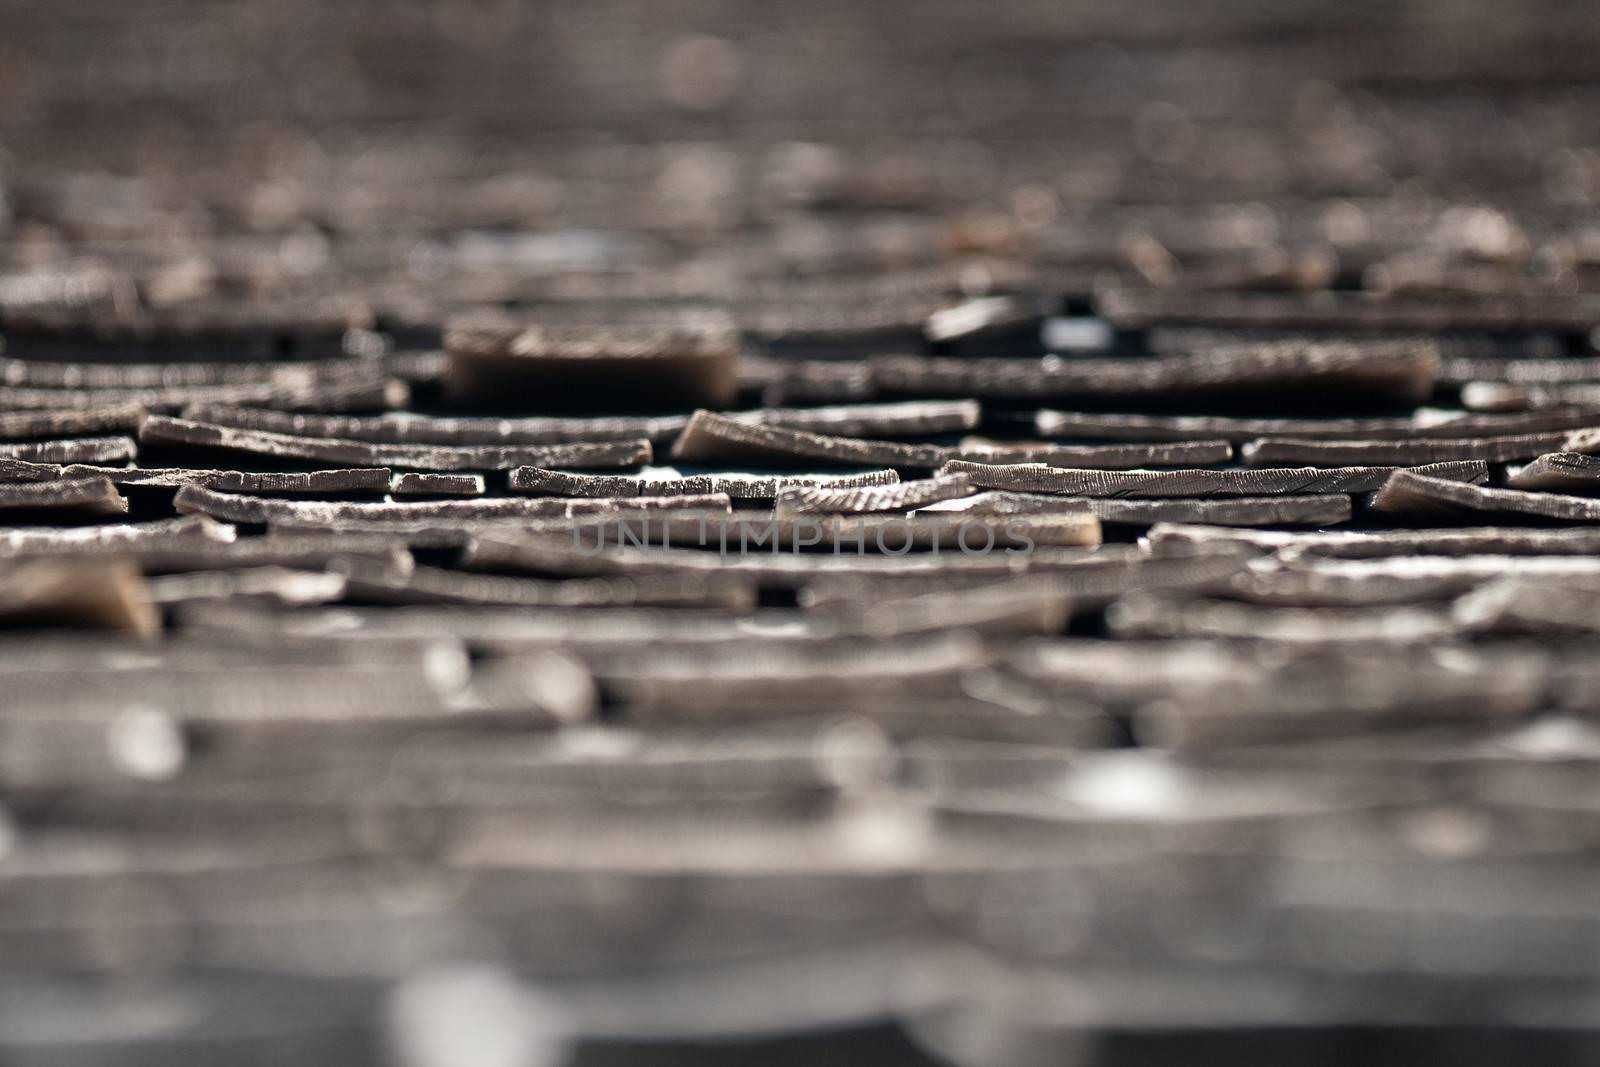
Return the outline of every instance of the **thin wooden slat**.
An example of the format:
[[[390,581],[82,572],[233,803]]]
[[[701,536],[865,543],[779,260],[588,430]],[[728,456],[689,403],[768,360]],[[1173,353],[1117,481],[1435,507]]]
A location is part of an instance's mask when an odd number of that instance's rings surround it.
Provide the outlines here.
[[[1414,471],[1400,471],[1392,475],[1373,500],[1371,508],[1380,514],[1406,516],[1499,514],[1577,522],[1600,522],[1600,500],[1549,493],[1485,487],[1433,477]]]
[[[644,439],[541,446],[467,446],[387,445],[239,429],[161,416],[150,416],[140,431],[140,441],[150,445],[201,447],[269,457],[379,467],[401,467],[426,471],[505,470],[524,465],[559,467],[626,468],[642,465],[651,459],[651,445]]]
[[[952,460],[939,469],[941,474],[966,474],[974,485],[986,488],[1104,497],[1189,497],[1300,494],[1360,493],[1379,490],[1399,468],[1391,466],[1323,468],[1311,467],[1228,470],[1129,471],[1076,470],[1037,464],[994,465]],[[1432,477],[1458,479],[1463,482],[1484,482],[1488,477],[1487,465],[1480,461],[1462,461],[1428,465],[1417,470]]]
[[[1263,438],[1244,444],[1240,450],[1240,461],[1247,466],[1267,467],[1294,464],[1328,466],[1392,464],[1399,466],[1416,466],[1453,461],[1478,460],[1497,463],[1531,458],[1561,447],[1568,437],[1566,430],[1540,433],[1459,438],[1426,438],[1326,442],[1294,439]]]

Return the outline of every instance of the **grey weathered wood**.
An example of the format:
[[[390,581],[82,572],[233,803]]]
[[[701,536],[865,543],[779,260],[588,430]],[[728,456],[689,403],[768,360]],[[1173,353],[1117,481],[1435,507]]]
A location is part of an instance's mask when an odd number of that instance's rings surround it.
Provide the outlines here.
[[[1510,359],[1498,358],[1459,358],[1447,360],[1442,366],[1441,382],[1462,385],[1474,382],[1506,383],[1533,386],[1557,386],[1567,383],[1587,383],[1600,382],[1600,360],[1592,357]]]
[[[965,555],[1021,555],[1040,545],[1098,545],[1101,524],[1085,510],[1058,509],[1055,513],[1015,517],[914,512],[907,515],[875,513],[841,514],[714,513],[673,507],[629,514],[625,511],[570,514],[561,520],[542,519],[528,522],[525,531],[554,537],[575,548],[594,549],[604,546],[717,549],[718,553],[745,556],[814,552],[897,555],[908,551],[937,550],[960,551]]]
[[[1458,723],[1487,726],[1520,721],[1542,704],[1550,662],[1528,648],[1481,651],[1459,645],[1429,648],[1400,646],[1390,651],[1365,646],[1356,654],[1318,654],[1294,660],[1250,678],[1224,680],[1185,694],[1181,699],[1154,701],[1138,709],[1133,722],[1134,737],[1147,746],[1184,749],[1245,745],[1347,735],[1428,724]]]
[[[388,483],[388,490],[392,496],[431,496],[472,497],[483,496],[486,492],[485,478],[479,474],[402,472],[394,474]]]
[[[748,611],[756,605],[756,589],[750,581],[734,576],[666,576],[624,579],[543,579],[470,573],[441,568],[415,567],[406,573],[368,560],[341,560],[337,568],[352,595],[366,602],[405,605],[511,606],[549,609],[657,607],[719,609],[729,611]]]
[[[1035,639],[1009,652],[1010,665],[1026,677],[1109,708],[1135,710],[1134,733],[1142,743],[1162,747],[1197,747],[1204,744],[1299,740],[1425,723],[1501,724],[1519,719],[1542,706],[1553,663],[1548,652],[1529,642],[1415,644],[1347,643],[1332,645],[1246,642],[1212,639],[1097,641],[1077,639]]]
[[[302,642],[322,640],[331,648],[365,647],[354,655],[377,658],[386,647],[422,640],[450,640],[486,652],[501,653],[560,648],[585,657],[595,652],[625,653],[643,643],[705,650],[736,639],[797,641],[813,638],[804,619],[783,619],[785,624],[771,628],[771,637],[751,633],[747,620],[727,611],[635,606],[619,603],[612,610],[574,612],[563,608],[523,604],[478,603],[326,608],[287,614],[238,605],[202,605],[180,613],[185,629],[203,640],[237,638],[254,648],[279,636]],[[658,588],[694,589],[697,578],[667,578]],[[629,579],[618,583],[582,581],[595,589],[609,589],[623,596]]]
[[[1563,492],[1581,494],[1600,491],[1600,457],[1573,452],[1556,452],[1538,457],[1507,479],[1507,486],[1518,489]]]
[[[1413,579],[1442,578],[1478,583],[1488,582],[1502,577],[1532,580],[1567,581],[1591,587],[1600,576],[1600,558],[1582,555],[1520,556],[1486,551],[1480,553],[1456,556],[1436,556],[1424,555],[1347,559],[1310,557],[1280,560],[1280,572],[1382,584]]]
[[[1559,448],[1560,451],[1590,454],[1600,453],[1600,427],[1577,430],[1568,435]]]
[[[271,567],[295,570],[322,570],[353,560],[366,562],[389,573],[403,575],[415,564],[403,540],[382,534],[305,532],[292,534],[276,533],[221,541],[178,528],[165,538],[158,531],[135,537],[47,545],[38,549],[53,558],[113,552],[133,560],[146,575]],[[120,529],[167,528],[197,519],[217,524],[204,515],[193,515]],[[101,528],[112,532],[120,528]]]
[[[146,413],[140,405],[123,403],[94,408],[7,412],[0,415],[0,438],[18,439],[31,438],[52,438],[137,431]]]
[[[894,485],[900,479],[894,470],[869,471],[858,474],[819,474],[757,475],[736,473],[675,476],[671,473],[650,471],[638,476],[592,474],[556,471],[531,466],[513,469],[509,478],[509,487],[514,492],[533,495],[614,497],[659,496],[664,497],[724,493],[735,499],[769,500],[792,488],[847,488]]]
[[[1222,440],[1204,440],[1151,444],[1061,445],[1042,442],[1000,442],[969,438],[962,440],[951,458],[988,463],[1018,463],[1039,462],[1055,466],[1096,469],[1118,469],[1164,467],[1191,467],[1230,463],[1233,458],[1233,448],[1229,442]]]
[[[816,632],[844,636],[865,634],[879,637],[939,630],[971,630],[988,635],[1053,634],[1063,631],[1074,606],[1072,586],[1058,575],[1046,582],[1034,576],[943,586],[919,582],[883,582],[851,586],[837,578],[808,583],[800,595],[809,626]]]
[[[1344,330],[1343,336],[1354,339],[1427,341],[1438,346],[1444,357],[1549,358],[1566,353],[1566,339],[1558,333],[1548,332],[1503,333],[1450,330],[1438,332],[1377,332]],[[1151,328],[1145,335],[1145,343],[1152,352],[1182,354],[1248,343],[1259,344],[1303,343],[1327,340],[1328,332],[1302,329],[1240,326],[1202,326],[1164,325]]]
[[[1192,638],[1271,641],[1320,646],[1344,643],[1391,645],[1410,643],[1432,643],[1461,634],[1464,629],[1446,606],[1397,605],[1316,607],[1285,606],[1162,593],[1136,593],[1122,599],[1107,609],[1107,625],[1118,638]]]
[[[1567,383],[1544,385],[1517,383],[1470,381],[1460,387],[1462,405],[1470,410],[1488,413],[1516,413],[1535,417],[1547,409],[1565,410],[1576,413],[1595,412],[1600,408],[1600,383]]]
[[[952,396],[1015,401],[1068,403],[1076,400],[1186,402],[1216,398],[1253,399],[1350,395],[1365,403],[1418,403],[1430,396],[1439,366],[1438,352],[1423,342],[1382,348],[1349,344],[1216,350],[1192,356],[1133,359],[961,359],[926,357],[876,357],[868,361],[873,380],[882,395]]]
[[[1305,608],[1340,607],[1369,607],[1422,604],[1440,604],[1484,584],[1485,575],[1471,571],[1440,571],[1417,565],[1418,561],[1401,558],[1395,562],[1406,564],[1378,574],[1302,565],[1250,569],[1234,576],[1211,590],[1218,595],[1255,604]]]
[[[1544,432],[1585,427],[1600,418],[1600,413],[1575,408],[1566,410],[1476,414],[1471,411],[1451,414],[1429,412],[1428,417],[1411,416],[1395,418],[1251,418],[1187,415],[1102,414],[1040,410],[1035,417],[1036,433],[1052,438],[1147,441],[1224,439],[1238,444],[1259,438],[1302,438],[1320,441],[1475,437]]]
[[[152,603],[169,610],[175,607],[200,601],[223,601],[243,603],[263,603],[287,607],[318,605],[338,600],[345,596],[347,587],[344,576],[331,572],[299,570],[273,565],[216,568],[197,572],[172,574],[145,578],[146,592]]]
[[[316,414],[210,404],[194,404],[183,415],[194,421],[289,434],[398,444],[477,445],[533,445],[643,438],[660,445],[679,435],[689,421],[688,415],[488,418],[482,417],[445,417],[396,412],[370,416]],[[979,408],[973,401],[915,401],[898,403],[862,404],[815,408],[771,408],[725,413],[737,421],[845,435],[899,437],[971,430],[978,424]]]
[[[226,492],[300,495],[324,493],[383,492],[388,490],[390,474],[387,468],[352,469],[303,472],[248,472],[183,468],[116,468],[74,463],[62,469],[61,476],[65,478],[102,477],[120,486],[177,489],[189,484]]]
[[[193,541],[228,543],[236,537],[234,528],[203,515],[188,515],[175,518],[147,522],[60,528],[42,527],[0,527],[0,556],[11,557],[22,555],[66,553],[114,553],[135,546],[176,543],[186,545]]]
[[[1244,554],[1226,549],[1208,549],[1181,555],[1154,556],[1122,545],[1108,545],[1074,560],[1063,560],[1060,566],[1027,572],[1020,579],[981,573],[886,572],[874,575],[843,573],[818,573],[804,583],[804,601],[813,606],[853,604],[870,613],[874,605],[922,597],[935,601],[940,595],[979,603],[997,583],[1017,585],[1066,600],[1074,612],[1092,611],[1131,591],[1210,589],[1240,574],[1248,562]],[[966,609],[958,609],[946,618],[956,621]],[[936,625],[939,616],[932,616],[925,624]]]
[[[1564,430],[1537,433],[1456,438],[1432,438],[1424,437],[1377,440],[1316,441],[1280,438],[1262,438],[1244,444],[1240,450],[1240,460],[1244,465],[1261,467],[1306,464],[1318,466],[1367,465],[1387,464],[1413,466],[1459,460],[1480,460],[1495,463],[1528,459],[1561,447],[1568,435]]]
[[[93,464],[132,460],[137,453],[137,446],[133,439],[125,436],[112,436],[53,440],[49,441],[0,444],[0,457],[43,463],[74,464]]]
[[[541,679],[536,663],[518,670],[526,690],[520,707],[475,707],[470,682],[464,689],[442,678],[426,664],[380,662],[369,666],[310,664],[294,667],[270,664],[175,669],[151,667],[70,676],[55,671],[9,672],[5,678],[10,697],[5,715],[21,715],[51,712],[66,719],[111,720],[130,708],[150,708],[165,712],[187,724],[281,725],[315,723],[442,724],[479,720],[486,712],[494,718],[531,725],[548,725],[569,715],[569,698],[552,675]]]
[[[180,489],[173,504],[180,513],[201,513],[229,521],[255,524],[289,522],[301,525],[364,524],[432,522],[517,521],[570,515],[586,511],[620,515],[671,506],[676,500],[635,499],[626,501],[585,498],[493,498],[422,501],[361,502],[276,499],[216,491],[191,484]],[[729,510],[729,499],[724,494],[682,498],[681,506]]]
[[[1600,573],[1590,571],[1578,575],[1570,574],[1506,573],[1456,601],[1453,615],[1463,626],[1475,631],[1502,634],[1594,633],[1600,629]]]
[[[116,389],[157,389],[179,387],[271,383],[281,386],[305,386],[317,383],[362,381],[372,378],[375,366],[365,360],[349,358],[285,361],[163,362],[159,363],[107,362],[73,362],[0,357],[0,385],[75,390]]]
[[[1104,497],[1187,497],[1351,493],[1371,492],[1382,487],[1398,468],[1392,466],[1324,468],[1311,467],[1228,470],[1112,471],[1067,469],[1040,464],[991,465],[956,460],[943,465],[940,474],[966,474],[975,485],[987,488]],[[1487,479],[1487,466],[1481,460],[1433,464],[1419,470],[1436,477],[1479,483]]]
[[[1087,510],[1106,524],[1149,526],[1159,523],[1207,523],[1225,526],[1332,525],[1350,520],[1354,508],[1348,494],[1136,499],[1070,496],[1002,491],[989,491],[923,508],[924,512],[957,513],[1034,514],[1063,510]]]
[[[1581,331],[1600,318],[1600,298],[1593,296],[1537,295],[1431,294],[1426,298],[1375,299],[1367,293],[1330,292],[1310,294],[1249,293],[1205,293],[1176,290],[1120,288],[1099,293],[1096,303],[1098,312],[1123,328],[1142,328],[1160,324],[1229,325],[1252,327],[1330,328],[1344,330],[1431,331],[1444,329],[1503,331]]]
[[[538,446],[468,446],[390,445],[293,435],[221,426],[162,416],[151,416],[141,429],[140,441],[153,444],[214,448],[261,456],[369,466],[394,466],[429,471],[506,470],[523,465],[559,467],[632,468],[650,461],[651,446],[645,439]]]
[[[1509,514],[1577,522],[1600,522],[1600,500],[1549,493],[1483,487],[1429,476],[1415,471],[1400,471],[1391,476],[1373,500],[1371,508],[1381,514],[1415,516],[1462,514]]]
[[[570,536],[518,536],[515,532],[485,531],[474,537],[463,557],[466,566],[492,570],[513,570],[539,574],[604,575],[728,573],[749,576],[767,588],[796,588],[816,578],[838,575],[856,579],[910,577],[1001,577],[1024,573],[1046,573],[1081,566],[1087,557],[1083,549],[1040,547],[1029,553],[1010,555],[1000,552],[971,556],[956,552],[887,555],[820,552],[730,556],[693,549],[631,548],[595,550],[592,543],[581,551],[572,544]]]
[[[1514,527],[1488,527],[1369,531],[1303,532],[1238,530],[1215,526],[1162,523],[1152,528],[1145,540],[1157,548],[1227,543],[1279,554],[1285,558],[1314,557],[1359,559],[1425,555],[1445,557],[1480,555],[1529,556],[1582,556],[1600,553],[1600,529],[1521,529]]]
[[[712,716],[743,707],[742,713],[788,714],[870,706],[898,694],[959,694],[959,676],[982,664],[988,655],[973,635],[956,632],[876,641],[851,639],[835,643],[757,648],[739,656],[718,657],[639,654],[618,662],[604,675],[608,690],[616,694],[624,716],[670,713]]]
[[[958,475],[872,487],[788,487],[781,490],[776,499],[775,509],[778,514],[857,513],[912,510],[937,501],[963,497],[972,491],[967,477]]]
[[[118,404],[136,404],[150,412],[175,413],[193,404],[256,405],[292,411],[381,411],[405,407],[411,394],[405,381],[376,374],[368,380],[288,385],[273,382],[161,387],[145,389],[51,389],[28,387],[0,386],[0,409],[31,410],[99,409]]]
[[[385,444],[460,446],[541,445],[645,438],[657,444],[672,439],[687,424],[688,416],[627,416],[491,418],[430,416],[406,412],[392,412],[368,416],[318,413],[298,413],[264,408],[198,403],[183,410],[185,419],[216,425],[308,437],[340,439]]]
[[[36,482],[57,480],[61,475],[62,465],[55,463],[37,463],[18,459],[0,458],[0,482]]]
[[[736,420],[846,437],[893,438],[928,436],[971,430],[979,424],[981,406],[973,400],[915,400],[911,401],[855,404],[805,408],[776,407],[728,413]]]
[[[917,445],[818,434],[779,426],[751,425],[704,410],[696,412],[670,452],[675,460],[696,463],[750,462],[787,464],[825,462],[849,466],[884,466],[925,469],[935,467],[953,454],[948,447]]]
[[[128,502],[119,495],[115,485],[105,478],[76,478],[51,481],[8,484],[0,484],[0,512],[69,512],[90,515],[122,515],[128,512]]]

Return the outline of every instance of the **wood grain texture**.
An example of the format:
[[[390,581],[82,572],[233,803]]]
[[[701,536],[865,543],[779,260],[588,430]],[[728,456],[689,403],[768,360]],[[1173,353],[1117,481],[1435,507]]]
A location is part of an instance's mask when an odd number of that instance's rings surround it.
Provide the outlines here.
[[[1482,436],[1467,438],[1433,438],[1423,437],[1382,440],[1356,440],[1329,442],[1279,438],[1262,438],[1243,444],[1240,449],[1240,462],[1248,466],[1264,467],[1303,464],[1318,466],[1367,465],[1386,464],[1416,466],[1452,461],[1475,460],[1496,463],[1517,460],[1526,460],[1562,446],[1568,436],[1567,431],[1557,431],[1526,434]]]
[[[1588,498],[1522,490],[1490,488],[1432,477],[1413,471],[1400,471],[1391,476],[1370,505],[1374,511],[1387,515],[1414,516],[1490,513],[1578,522],[1600,522],[1600,501]]]
[[[185,485],[178,493],[173,504],[180,513],[202,513],[225,521],[258,524],[292,521],[304,525],[344,523],[509,521],[567,515],[575,511],[602,512],[624,514],[676,505],[728,510],[729,498],[721,494],[682,498],[617,500],[586,498],[498,498],[379,502],[355,502],[275,499],[217,491],[195,485]]]
[[[128,504],[111,481],[101,476],[37,482],[0,484],[0,513],[40,512],[114,516],[128,513]]]
[[[869,471],[856,474],[814,474],[766,475],[737,473],[679,476],[651,471],[637,476],[607,475],[554,471],[536,467],[518,467],[510,473],[509,486],[513,492],[533,495],[556,496],[628,497],[649,496],[668,497],[722,492],[736,499],[772,500],[787,490],[797,488],[845,488],[894,485],[900,479],[894,470]]]
[[[1600,491],[1600,457],[1573,452],[1556,452],[1540,456],[1510,476],[1506,483],[1509,488],[1582,494]]]
[[[61,469],[62,478],[104,477],[117,486],[170,489],[191,485],[227,492],[273,495],[301,495],[386,492],[389,488],[390,474],[387,468],[372,468],[299,472],[248,472],[183,468],[117,468],[74,463]]]
[[[971,492],[970,481],[963,475],[954,475],[880,486],[856,487],[787,487],[781,490],[776,499],[775,509],[778,514],[839,513],[859,513],[912,510],[938,501],[964,497]]]
[[[929,445],[917,445],[820,434],[778,426],[752,425],[707,411],[697,411],[671,449],[672,458],[681,462],[706,463],[748,462],[786,464],[823,462],[845,466],[889,466],[897,468],[932,469],[951,456],[951,449]]]
[[[1043,442],[1001,442],[967,438],[960,442],[951,458],[993,464],[1034,462],[1073,468],[1118,469],[1160,467],[1191,467],[1231,463],[1234,457],[1233,445],[1223,440],[1200,440],[1169,443],[1088,445],[1062,445]]]
[[[1575,408],[1555,411],[1519,411],[1486,414],[1430,412],[1426,419],[1416,416],[1389,418],[1244,418],[1220,416],[1107,414],[1041,410],[1034,415],[1036,432],[1050,438],[1144,441],[1182,441],[1214,439],[1243,443],[1259,438],[1290,438],[1324,442],[1354,440],[1432,438],[1472,438],[1584,428],[1600,417],[1596,413]]]
[[[1286,495],[1372,492],[1380,489],[1399,468],[1389,466],[1324,468],[1310,467],[1227,470],[1133,471],[1076,470],[1037,464],[991,465],[958,461],[949,462],[940,469],[942,474],[966,474],[977,487],[1101,497],[1181,497]],[[1469,483],[1487,480],[1487,466],[1479,460],[1429,465],[1418,469],[1432,477],[1455,479]]]
[[[130,461],[137,455],[137,445],[133,439],[125,436],[107,436],[103,437],[75,438],[33,442],[0,444],[0,457],[38,463],[69,464],[91,464]]]
[[[1351,498],[1345,494],[1134,499],[1000,491],[983,492],[921,509],[926,511],[1009,514],[1037,514],[1063,510],[1086,510],[1098,517],[1102,523],[1146,527],[1161,523],[1197,523],[1231,527],[1333,525],[1351,520],[1353,509]]]
[[[964,397],[1034,403],[1059,403],[1077,400],[1193,403],[1209,399],[1260,400],[1271,394],[1281,401],[1293,397],[1359,395],[1367,402],[1418,403],[1428,398],[1439,370],[1438,352],[1424,343],[1385,349],[1356,344],[1215,350],[1191,356],[1118,359],[1024,360],[998,358],[971,360],[930,357],[875,357],[867,363],[880,395]]]
[[[645,439],[538,446],[465,446],[387,445],[241,429],[161,416],[151,416],[141,429],[140,440],[148,444],[210,448],[268,457],[369,466],[392,466],[428,471],[505,470],[524,465],[589,468],[624,468],[641,466],[651,460],[651,446]]]

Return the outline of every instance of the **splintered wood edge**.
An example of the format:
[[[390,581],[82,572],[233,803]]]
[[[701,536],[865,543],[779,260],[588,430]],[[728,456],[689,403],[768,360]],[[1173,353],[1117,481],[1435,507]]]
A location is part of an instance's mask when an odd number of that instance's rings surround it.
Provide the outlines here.
[[[14,483],[52,481],[62,477],[64,469],[63,465],[54,463],[40,463],[0,456],[0,483]]]
[[[935,502],[964,497],[973,491],[967,475],[957,474],[916,481],[901,482],[880,486],[841,487],[821,486],[811,487],[799,486],[782,489],[776,499],[775,510],[777,514],[863,513],[876,511],[916,509]]]
[[[850,465],[877,465],[932,469],[954,453],[946,447],[823,434],[771,424],[746,422],[699,408],[672,446],[671,458],[692,463],[704,463],[760,457],[787,464],[801,459]]]
[[[776,455],[794,455],[784,444],[799,439],[798,435],[806,432],[773,425],[744,423],[704,409],[698,409],[692,414],[688,423],[673,443],[670,454],[673,459],[694,462],[710,462],[725,458],[732,454],[755,452]]]
[[[462,497],[482,497],[487,491],[485,476],[476,473],[420,472],[397,472],[388,478],[388,490],[391,495],[442,495]]]

